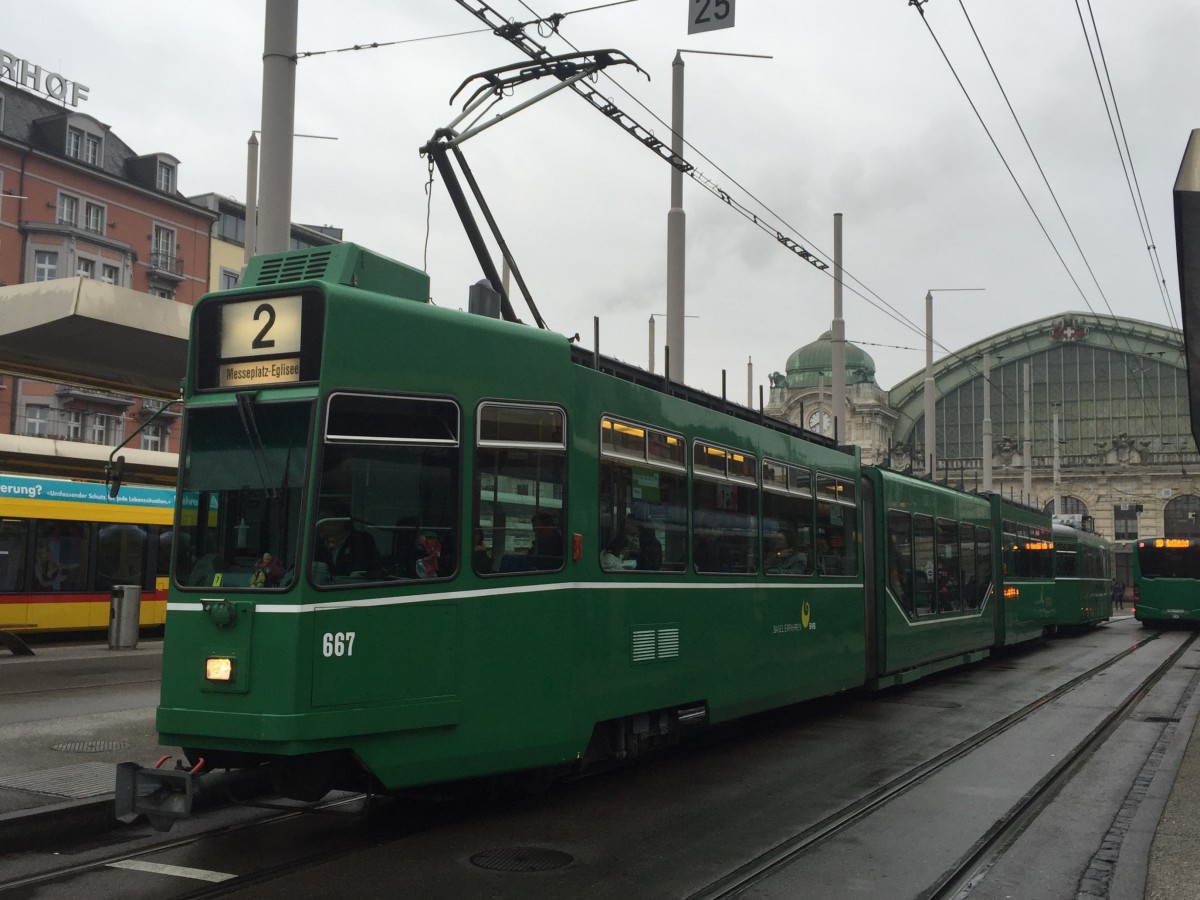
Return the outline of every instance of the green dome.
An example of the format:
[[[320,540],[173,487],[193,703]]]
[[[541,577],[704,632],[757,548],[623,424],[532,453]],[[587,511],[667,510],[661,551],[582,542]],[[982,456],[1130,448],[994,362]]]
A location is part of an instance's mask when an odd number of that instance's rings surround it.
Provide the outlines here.
[[[814,387],[821,381],[827,386],[832,382],[832,331],[827,331],[815,341],[795,351],[788,359],[784,384],[791,388]],[[875,383],[875,365],[871,356],[848,340],[845,345],[846,384],[850,385],[864,383]]]

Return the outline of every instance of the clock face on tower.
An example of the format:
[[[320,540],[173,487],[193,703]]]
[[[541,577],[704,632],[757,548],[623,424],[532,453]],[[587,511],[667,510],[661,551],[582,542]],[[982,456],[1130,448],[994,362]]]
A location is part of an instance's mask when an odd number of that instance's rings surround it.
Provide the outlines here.
[[[832,420],[829,412],[821,409],[815,409],[807,416],[807,426],[809,430],[818,432],[824,435],[832,435]]]

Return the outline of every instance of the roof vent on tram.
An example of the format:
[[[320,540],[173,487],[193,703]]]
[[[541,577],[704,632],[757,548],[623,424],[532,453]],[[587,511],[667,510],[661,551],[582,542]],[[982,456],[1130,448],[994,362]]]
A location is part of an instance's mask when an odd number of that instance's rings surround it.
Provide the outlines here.
[[[429,278],[426,273],[351,243],[337,244],[253,257],[248,264],[242,287],[274,287],[297,283],[315,281],[333,282],[399,298],[425,302],[429,301]]]

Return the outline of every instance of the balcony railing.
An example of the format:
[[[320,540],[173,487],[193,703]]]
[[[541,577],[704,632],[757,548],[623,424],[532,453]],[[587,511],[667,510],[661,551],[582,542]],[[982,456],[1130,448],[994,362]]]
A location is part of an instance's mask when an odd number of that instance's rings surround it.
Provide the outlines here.
[[[93,388],[88,388],[72,385],[58,384],[55,390],[56,395],[61,398],[90,401],[125,407],[132,405],[132,398]]]
[[[146,417],[161,413],[162,417],[173,417],[177,418],[182,415],[182,405],[174,401],[170,401],[154,399],[143,399],[141,406],[140,413]],[[169,403],[175,404],[167,408]]]
[[[173,276],[183,277],[184,258],[159,251],[152,251],[150,255],[149,264],[150,269]]]
[[[16,432],[22,435],[57,440],[112,446],[125,438],[125,416],[58,409],[42,405],[26,404],[22,407],[18,407]]]

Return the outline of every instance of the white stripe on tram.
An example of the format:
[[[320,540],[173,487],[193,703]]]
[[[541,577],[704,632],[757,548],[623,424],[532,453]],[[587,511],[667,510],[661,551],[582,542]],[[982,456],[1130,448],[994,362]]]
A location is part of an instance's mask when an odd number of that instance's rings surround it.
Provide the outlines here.
[[[546,584],[512,586],[503,588],[389,596],[339,601],[334,593],[319,602],[304,604],[256,605],[255,612],[265,614],[296,614],[328,609],[363,608],[421,603],[440,602],[559,591],[590,590],[720,590],[729,591],[772,590],[809,591],[831,590],[838,591],[863,589],[863,583],[837,583],[833,584],[759,583],[606,582],[557,582]],[[214,602],[225,599],[214,597],[195,602],[168,602],[167,611],[201,612],[205,602]]]

